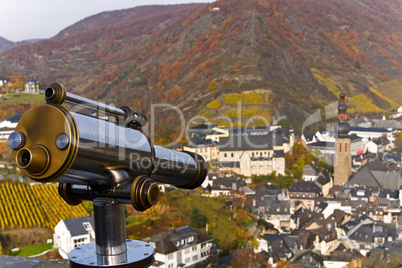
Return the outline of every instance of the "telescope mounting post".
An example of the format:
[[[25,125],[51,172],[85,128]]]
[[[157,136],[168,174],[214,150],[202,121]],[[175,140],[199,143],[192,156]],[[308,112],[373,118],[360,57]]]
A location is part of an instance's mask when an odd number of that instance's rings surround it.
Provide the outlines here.
[[[124,267],[141,268],[150,266],[154,261],[154,248],[147,243],[142,241],[126,239],[125,225],[124,204],[120,204],[112,199],[96,199],[93,201],[95,230],[95,238],[96,242],[94,242],[80,246],[74,249],[68,254],[71,268],[84,267]]]

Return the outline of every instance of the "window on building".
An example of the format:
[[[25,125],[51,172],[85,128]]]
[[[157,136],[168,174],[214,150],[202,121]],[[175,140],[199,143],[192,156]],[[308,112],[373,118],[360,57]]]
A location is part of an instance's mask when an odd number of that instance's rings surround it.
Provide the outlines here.
[[[342,145],[343,144],[339,143],[339,152],[342,152]]]
[[[169,254],[168,256],[168,260],[174,259],[173,258],[173,254]]]
[[[186,249],[185,250],[185,254],[186,254],[190,253],[190,249],[188,248]]]
[[[194,241],[194,237],[192,236],[188,238],[188,242],[190,242]]]
[[[347,147],[347,143],[345,143],[345,152],[347,152],[348,148]]]
[[[75,239],[73,240],[74,244],[74,246],[75,248],[85,244],[85,240],[87,239],[84,238],[78,238],[80,239]]]
[[[190,258],[186,258],[185,261],[186,264],[190,262]]]
[[[173,264],[169,264],[168,267],[169,268],[173,268],[175,266]]]
[[[196,251],[197,250],[197,246],[193,246],[192,249],[192,251]]]
[[[224,153],[224,157],[227,157],[227,153]]]
[[[92,229],[92,227],[90,223],[88,222],[84,222],[83,225],[86,231],[91,231]]]
[[[235,156],[233,155],[235,154],[231,153],[231,157]]]
[[[196,261],[198,259],[198,255],[194,255],[192,258],[193,261]]]

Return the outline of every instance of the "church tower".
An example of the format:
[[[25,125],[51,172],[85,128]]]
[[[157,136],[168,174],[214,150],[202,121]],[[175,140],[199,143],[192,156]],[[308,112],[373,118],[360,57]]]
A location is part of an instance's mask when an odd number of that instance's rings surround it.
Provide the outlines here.
[[[350,126],[347,122],[347,116],[346,112],[347,108],[345,101],[345,95],[343,92],[340,94],[340,98],[338,102],[338,118],[339,120],[337,130],[337,136],[335,144],[334,174],[334,185],[347,184],[350,174],[351,176],[352,162],[350,148],[350,138],[348,134],[350,130]]]

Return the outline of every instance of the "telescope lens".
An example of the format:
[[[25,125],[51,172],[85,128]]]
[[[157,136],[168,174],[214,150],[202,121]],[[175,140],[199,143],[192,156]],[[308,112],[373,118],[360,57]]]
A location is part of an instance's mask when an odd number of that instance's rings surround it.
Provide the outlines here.
[[[31,159],[31,155],[29,151],[25,151],[22,156],[21,159],[22,162],[25,166],[28,165]]]

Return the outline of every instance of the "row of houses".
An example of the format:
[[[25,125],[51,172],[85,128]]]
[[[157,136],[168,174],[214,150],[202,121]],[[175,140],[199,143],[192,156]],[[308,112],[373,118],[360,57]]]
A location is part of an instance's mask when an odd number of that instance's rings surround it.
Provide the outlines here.
[[[349,135],[350,139],[350,150],[352,157],[355,156],[371,153],[377,154],[386,152],[395,149],[395,144],[396,134],[400,131],[402,131],[402,123],[394,119],[392,120],[387,120],[383,117],[378,118],[376,117],[370,118],[364,117],[362,118],[356,118],[349,121],[350,127]],[[318,152],[320,156],[328,161],[329,163],[333,163],[335,154],[335,142],[337,137],[336,126],[330,126],[325,130],[320,130],[313,133],[302,133],[301,139],[309,150],[312,152]]]
[[[360,170],[356,171],[346,185],[334,185],[332,176],[327,171],[318,169],[313,163],[305,167],[303,177],[305,181],[297,182],[287,190],[279,188],[272,184],[260,184],[254,189],[249,181],[236,177],[221,177],[217,174],[209,174],[203,186],[207,196],[217,196],[221,195],[236,196],[243,194],[248,203],[244,205],[244,209],[250,210],[260,219],[268,223],[273,228],[266,232],[259,232],[259,248],[254,252],[260,254],[269,260],[269,264],[276,264],[280,259],[290,261],[294,264],[303,263],[304,267],[342,267],[351,261],[367,255],[372,251],[381,247],[388,247],[388,244],[402,239],[402,178],[400,169],[395,169],[374,155],[368,155]]]

